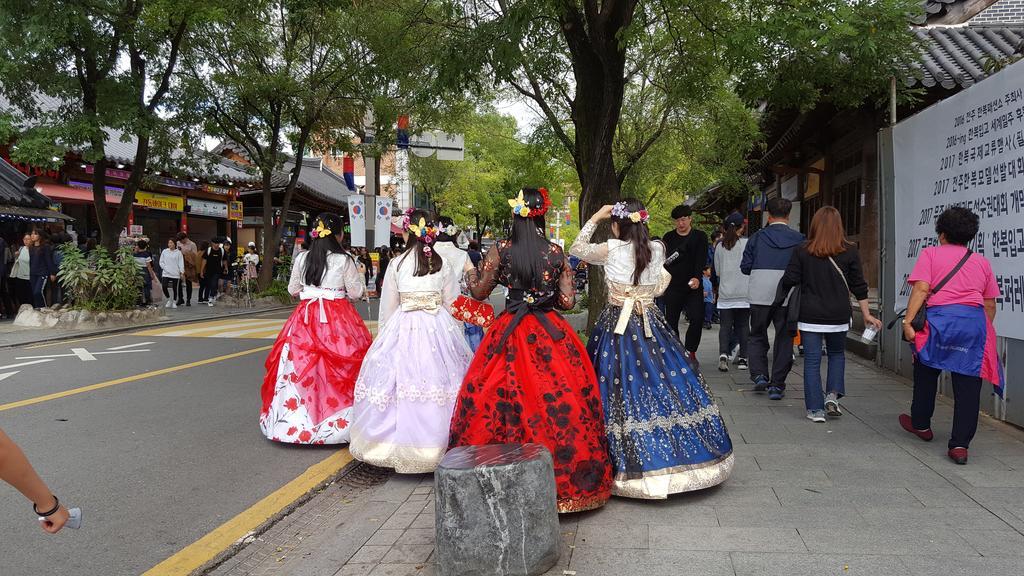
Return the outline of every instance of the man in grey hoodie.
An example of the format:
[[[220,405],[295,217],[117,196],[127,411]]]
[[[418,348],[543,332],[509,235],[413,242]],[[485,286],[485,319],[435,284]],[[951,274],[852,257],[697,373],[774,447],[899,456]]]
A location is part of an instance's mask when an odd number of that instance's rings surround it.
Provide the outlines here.
[[[784,396],[785,382],[792,366],[792,338],[785,329],[787,310],[785,305],[774,310],[770,307],[775,298],[780,279],[788,265],[794,248],[804,241],[804,235],[789,227],[789,217],[792,207],[791,200],[776,197],[767,201],[768,225],[750,238],[744,251],[740,267],[742,273],[750,276],[749,286],[750,318],[751,326],[748,345],[750,375],[754,385],[754,390],[759,392],[768,391],[770,399],[779,400]],[[768,365],[768,324],[774,325],[773,359],[770,373]]]

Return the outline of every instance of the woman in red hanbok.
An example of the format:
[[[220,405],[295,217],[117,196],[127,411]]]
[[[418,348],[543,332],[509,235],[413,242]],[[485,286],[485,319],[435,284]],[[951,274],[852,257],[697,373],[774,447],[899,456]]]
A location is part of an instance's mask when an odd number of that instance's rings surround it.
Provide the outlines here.
[[[342,248],[343,222],[338,215],[325,213],[318,216],[310,233],[312,239],[311,248],[295,257],[288,287],[290,293],[299,296],[300,303],[282,329],[265,364],[267,371],[262,388],[261,431],[272,441],[301,444],[340,444],[349,442],[349,427],[355,382],[372,339],[370,333],[350,301],[365,296],[365,285],[357,261]]]
[[[470,291],[479,301],[487,298],[499,282],[509,290],[505,311],[494,321],[477,351],[463,384],[451,423],[450,447],[503,443],[536,443],[546,446],[553,457],[559,512],[575,512],[601,507],[610,496],[611,472],[600,394],[593,367],[579,338],[556,309],[572,309],[575,296],[572,271],[560,247],[544,238],[544,216],[551,202],[545,189],[524,189],[517,198],[509,201],[515,215],[510,238],[495,245],[484,258],[482,275],[478,278],[475,269],[468,270]]]

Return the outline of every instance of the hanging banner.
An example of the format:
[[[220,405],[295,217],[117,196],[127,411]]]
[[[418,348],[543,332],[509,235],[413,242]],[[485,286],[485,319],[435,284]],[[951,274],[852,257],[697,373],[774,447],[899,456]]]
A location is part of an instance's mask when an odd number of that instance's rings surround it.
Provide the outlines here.
[[[375,213],[374,236],[375,243],[378,247],[390,245],[391,212],[392,206],[392,198],[377,196],[375,199]]]
[[[152,209],[179,212],[184,211],[184,200],[181,196],[177,196],[141,191],[136,191],[135,203]]]
[[[366,226],[365,203],[365,197],[361,195],[353,195],[347,197],[349,211],[350,233],[350,244],[354,247],[366,247]]]
[[[998,335],[1024,340],[1024,128],[1024,61],[1006,68],[987,79],[897,124],[893,130],[894,152],[896,279],[892,298],[897,311],[906,305],[910,291],[906,281],[922,250],[938,243],[934,228],[936,219],[945,209],[956,206],[967,207],[980,217],[980,230],[969,247],[989,260],[1002,295],[997,300],[995,325]]]
[[[226,219],[228,216],[228,204],[221,202],[215,202],[201,199],[189,198],[187,202],[192,216],[205,216],[209,217],[222,218]]]
[[[239,201],[232,201],[228,203],[228,220],[239,221],[243,220],[243,203]]]

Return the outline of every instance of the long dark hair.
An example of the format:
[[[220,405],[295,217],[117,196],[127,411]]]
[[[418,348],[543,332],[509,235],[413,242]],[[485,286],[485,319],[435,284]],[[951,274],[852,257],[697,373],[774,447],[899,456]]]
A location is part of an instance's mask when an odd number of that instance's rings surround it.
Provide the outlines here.
[[[513,283],[519,287],[528,287],[538,291],[541,287],[542,267],[541,257],[548,250],[551,244],[544,235],[545,220],[543,215],[533,216],[532,211],[544,208],[544,198],[541,192],[534,188],[524,188],[522,192],[526,206],[530,208],[531,215],[527,217],[513,216],[509,238],[510,269]]]
[[[319,287],[327,270],[328,257],[333,253],[350,256],[338,240],[338,236],[343,234],[343,221],[338,215],[331,213],[321,213],[314,220],[307,237],[311,237],[314,231],[321,227],[330,231],[311,240],[304,266],[304,281],[306,285]]]
[[[732,250],[737,243],[740,237],[739,231],[741,227],[734,224],[729,224],[725,226],[725,230],[722,238],[721,243],[727,250]]]
[[[612,216],[612,222],[617,224],[619,232],[618,238],[633,245],[635,264],[633,278],[633,285],[638,285],[643,273],[651,262],[652,256],[650,245],[650,237],[647,224],[642,222],[635,222],[627,218]],[[627,210],[631,213],[646,210],[642,202],[634,198],[627,198],[622,200]]]
[[[413,254],[416,260],[416,267],[413,276],[425,276],[439,272],[442,268],[443,261],[440,254],[431,248],[429,243],[425,242],[424,239],[409,231],[405,251],[403,255],[403,262],[407,254]],[[436,226],[432,213],[417,208],[408,215],[410,222],[414,225],[418,225],[420,219],[424,220],[428,226]]]

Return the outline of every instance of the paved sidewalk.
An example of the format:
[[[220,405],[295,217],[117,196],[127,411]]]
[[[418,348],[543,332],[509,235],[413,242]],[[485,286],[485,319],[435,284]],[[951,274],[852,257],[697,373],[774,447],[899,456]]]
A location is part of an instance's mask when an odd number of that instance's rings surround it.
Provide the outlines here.
[[[785,400],[774,402],[750,391],[747,372],[716,370],[717,330],[705,331],[700,357],[734,440],[738,464],[731,479],[721,487],[656,501],[617,499],[598,511],[561,516],[564,544],[561,560],[549,575],[764,575],[1018,576],[1024,572],[1024,432],[983,418],[966,467],[948,461],[945,447],[952,414],[949,404],[940,402],[935,420],[936,440],[927,444],[900,430],[895,417],[910,406],[909,383],[858,358],[848,357],[845,415],[822,425],[807,421],[803,405],[799,358]],[[434,512],[431,476],[392,476],[383,484],[348,498],[344,481],[324,490],[215,571],[216,575],[433,575]]]

